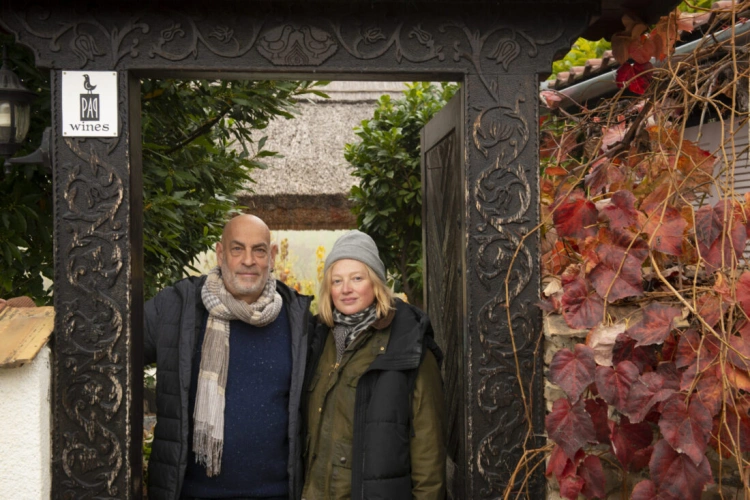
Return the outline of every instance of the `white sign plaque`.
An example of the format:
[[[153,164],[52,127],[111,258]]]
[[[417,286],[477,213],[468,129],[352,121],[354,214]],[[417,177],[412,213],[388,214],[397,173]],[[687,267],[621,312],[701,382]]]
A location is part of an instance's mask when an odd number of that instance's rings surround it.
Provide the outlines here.
[[[118,137],[118,96],[117,73],[110,71],[63,71],[62,80],[62,107],[63,137]]]

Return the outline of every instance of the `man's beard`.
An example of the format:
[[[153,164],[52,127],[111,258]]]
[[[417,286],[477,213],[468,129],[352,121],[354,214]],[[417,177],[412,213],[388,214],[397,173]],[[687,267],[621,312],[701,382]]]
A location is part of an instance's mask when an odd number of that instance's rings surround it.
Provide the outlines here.
[[[238,295],[252,295],[259,294],[265,287],[269,277],[269,273],[262,273],[254,283],[248,283],[243,281],[224,264],[222,263],[221,268],[222,278],[228,291],[231,293]],[[226,286],[228,282],[230,286]]]

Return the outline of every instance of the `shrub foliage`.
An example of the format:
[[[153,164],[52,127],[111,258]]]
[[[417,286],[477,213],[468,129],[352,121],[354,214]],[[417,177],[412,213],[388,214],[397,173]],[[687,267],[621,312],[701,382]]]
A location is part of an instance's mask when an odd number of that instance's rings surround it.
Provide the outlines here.
[[[375,239],[381,257],[393,282],[395,291],[405,293],[410,301],[418,305],[422,303],[422,256],[420,144],[420,130],[447,102],[457,90],[457,84],[414,83],[408,85],[403,97],[395,100],[386,95],[381,97],[371,119],[365,120],[355,130],[358,140],[345,146],[345,157],[353,169],[352,174],[359,179],[359,185],[352,187],[351,195],[359,228]]]

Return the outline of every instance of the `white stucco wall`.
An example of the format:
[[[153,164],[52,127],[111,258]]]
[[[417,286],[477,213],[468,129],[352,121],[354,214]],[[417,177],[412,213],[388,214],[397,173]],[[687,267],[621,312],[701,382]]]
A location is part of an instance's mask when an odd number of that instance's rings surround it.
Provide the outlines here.
[[[51,446],[51,424],[50,401],[51,379],[51,357],[49,347],[45,346],[31,363],[18,368],[0,369],[0,500],[33,500],[50,498],[51,474],[50,466]]]

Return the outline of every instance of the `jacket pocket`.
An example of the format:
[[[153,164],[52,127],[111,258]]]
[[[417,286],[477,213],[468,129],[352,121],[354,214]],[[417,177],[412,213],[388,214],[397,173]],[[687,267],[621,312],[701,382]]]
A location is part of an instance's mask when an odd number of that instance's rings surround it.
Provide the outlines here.
[[[344,441],[338,441],[334,443],[332,450],[331,463],[330,498],[333,500],[351,499],[351,474],[352,444]]]
[[[335,466],[351,469],[351,459],[352,447],[351,443],[340,441],[334,443],[332,454],[332,464]]]

